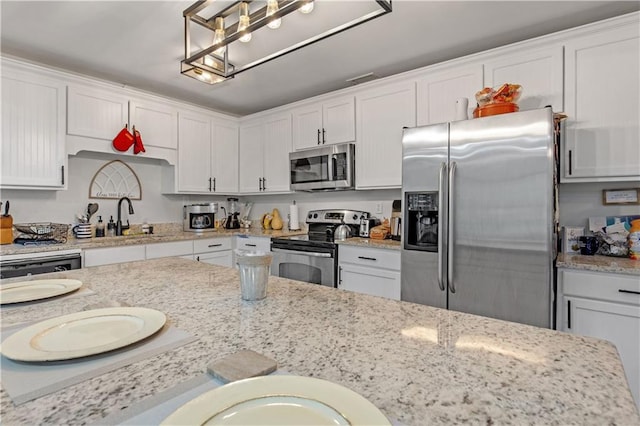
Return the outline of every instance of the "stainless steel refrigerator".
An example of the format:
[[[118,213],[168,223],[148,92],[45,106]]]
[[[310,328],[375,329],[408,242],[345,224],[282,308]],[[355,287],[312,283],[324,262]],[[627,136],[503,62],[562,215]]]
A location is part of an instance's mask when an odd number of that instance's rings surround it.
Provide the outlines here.
[[[548,328],[552,326],[552,307],[554,295],[554,263],[556,248],[556,158],[554,117],[551,107],[535,110],[405,129],[403,137],[402,193],[403,199],[403,226],[401,264],[401,300]]]

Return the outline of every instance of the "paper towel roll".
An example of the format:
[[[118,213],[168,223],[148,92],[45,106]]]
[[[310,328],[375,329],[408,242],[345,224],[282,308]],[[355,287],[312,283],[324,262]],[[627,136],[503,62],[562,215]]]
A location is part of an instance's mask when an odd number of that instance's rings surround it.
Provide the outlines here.
[[[298,206],[294,204],[293,204],[289,206],[289,229],[292,230],[298,230],[300,229],[299,222],[299,215]]]

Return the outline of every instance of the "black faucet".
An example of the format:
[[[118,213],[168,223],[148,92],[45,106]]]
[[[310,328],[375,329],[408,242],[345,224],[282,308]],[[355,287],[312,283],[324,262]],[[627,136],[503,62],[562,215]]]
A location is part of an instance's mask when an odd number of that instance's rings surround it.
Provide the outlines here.
[[[125,200],[128,202],[129,212],[129,214],[134,214],[134,209],[133,209],[131,200],[127,197],[123,197],[119,199],[118,204],[118,209],[116,227],[116,236],[121,236],[122,234],[123,226],[122,228],[121,213],[121,209],[122,201]]]

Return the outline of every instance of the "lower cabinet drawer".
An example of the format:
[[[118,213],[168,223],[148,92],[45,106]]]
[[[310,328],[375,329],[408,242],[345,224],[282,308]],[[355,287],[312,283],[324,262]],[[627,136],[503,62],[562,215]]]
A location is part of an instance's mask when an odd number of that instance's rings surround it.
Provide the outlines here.
[[[232,241],[230,237],[223,237],[219,238],[210,238],[199,240],[194,240],[193,243],[194,253],[203,253],[216,251],[231,250],[232,248]]]
[[[233,267],[233,258],[231,249],[226,251],[198,254],[194,255],[195,260],[205,263],[229,267]]]
[[[104,248],[88,249],[84,251],[84,267],[88,267],[126,262],[144,260],[145,258],[145,245],[132,245],[130,246],[114,247]]]
[[[561,274],[560,279],[563,287],[561,292],[566,296],[574,296],[618,302],[640,306],[640,277],[635,276],[607,273],[603,273],[587,271],[588,272],[561,269],[559,272]]]
[[[178,242],[173,242],[150,244],[146,245],[146,258],[149,259],[176,256],[180,256],[193,254],[193,241],[176,241]]]
[[[271,242],[270,238],[237,236],[236,237],[236,248],[242,250],[269,252],[270,252],[271,248]]]
[[[368,267],[373,267],[390,269],[400,271],[400,250],[372,248],[357,246],[349,246],[345,244],[340,244],[338,248],[338,255],[340,263],[345,262]]]

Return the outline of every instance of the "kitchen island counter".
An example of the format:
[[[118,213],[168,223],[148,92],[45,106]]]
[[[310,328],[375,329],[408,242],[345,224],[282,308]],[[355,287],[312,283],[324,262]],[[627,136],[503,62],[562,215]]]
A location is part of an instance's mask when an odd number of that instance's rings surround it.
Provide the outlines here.
[[[15,407],[3,388],[1,395],[3,424],[79,424],[100,422],[102,418],[201,374],[212,361],[242,349],[252,349],[278,361],[279,368],[293,374],[316,377],[338,383],[362,394],[391,418],[410,425],[467,423],[478,424],[636,424],[640,422],[615,346],[606,341],[440,309],[297,282],[270,276],[267,299],[256,302],[241,301],[237,270],[176,258],[169,258],[88,268],[36,277],[77,278],[94,290],[96,294],[1,310],[2,326],[78,311],[86,304],[115,299],[136,306],[162,310],[174,325],[195,335],[199,341],[133,364]]]

